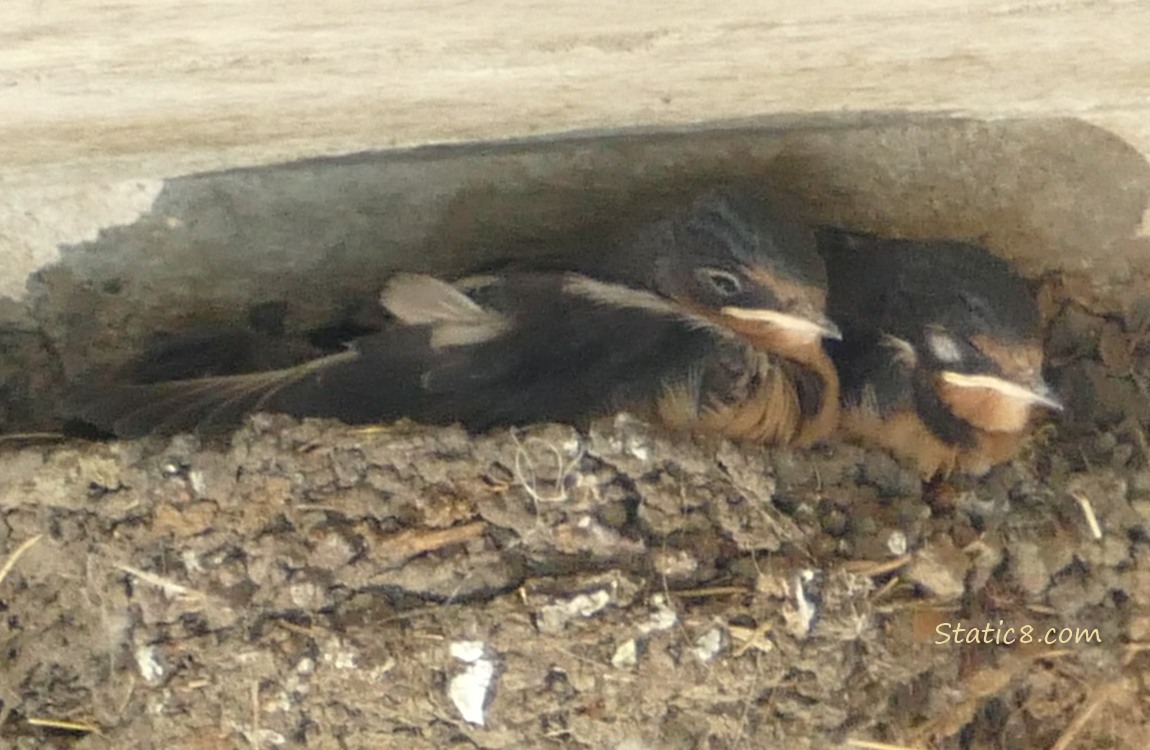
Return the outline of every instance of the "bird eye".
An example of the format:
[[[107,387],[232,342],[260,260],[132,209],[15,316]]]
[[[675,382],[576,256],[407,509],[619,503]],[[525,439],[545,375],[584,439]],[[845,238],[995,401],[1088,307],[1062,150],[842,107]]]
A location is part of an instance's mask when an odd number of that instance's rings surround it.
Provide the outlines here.
[[[948,333],[938,330],[928,330],[926,334],[926,340],[933,354],[941,361],[945,363],[954,363],[963,359],[959,344]]]
[[[738,294],[742,291],[742,284],[739,278],[735,275],[728,272],[715,269],[702,269],[699,273],[700,277],[708,282],[716,293],[724,297],[729,297]]]

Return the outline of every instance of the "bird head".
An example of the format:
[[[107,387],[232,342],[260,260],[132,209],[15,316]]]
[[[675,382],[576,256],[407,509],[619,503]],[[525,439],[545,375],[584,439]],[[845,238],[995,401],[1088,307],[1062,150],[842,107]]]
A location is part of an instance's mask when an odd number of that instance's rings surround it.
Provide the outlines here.
[[[1039,313],[1027,284],[1006,261],[977,246],[963,242],[894,240],[834,230],[820,230],[821,250],[835,271],[831,280],[832,312],[848,320],[866,320],[866,327],[880,331],[906,345],[899,348],[903,357],[910,353],[921,382],[931,383],[944,406],[955,416],[979,429],[991,432],[1017,432],[1023,430],[1035,408],[1062,409],[1042,377],[1043,357]],[[850,258],[840,249],[859,253]]]
[[[980,272],[957,276],[959,283],[942,299],[931,321],[919,328],[917,348],[924,352],[927,369],[934,374],[934,386],[940,398],[954,414],[978,428],[992,432],[1016,432],[1024,429],[1034,408],[1063,409],[1042,377],[1043,352],[1037,309],[1023,281],[1004,265],[996,269],[992,263],[980,267]]]
[[[813,232],[768,189],[757,186],[726,186],[706,191],[686,207],[644,227],[632,241],[641,255],[649,257],[652,289],[715,324],[733,330],[767,346],[783,350],[819,344],[821,338],[840,338],[838,327],[826,317],[827,279],[822,259],[818,255]]]

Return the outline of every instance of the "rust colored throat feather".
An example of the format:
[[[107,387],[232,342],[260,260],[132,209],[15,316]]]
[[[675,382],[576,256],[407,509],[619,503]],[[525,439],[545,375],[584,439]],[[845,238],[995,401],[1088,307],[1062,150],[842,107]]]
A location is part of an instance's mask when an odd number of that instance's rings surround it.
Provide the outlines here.
[[[837,374],[832,363],[818,343],[791,348],[787,356],[744,344],[736,348],[720,362],[712,362],[682,383],[669,384],[655,405],[658,419],[670,429],[725,437],[730,439],[772,445],[809,446],[830,436],[837,426],[839,415],[839,388]]]

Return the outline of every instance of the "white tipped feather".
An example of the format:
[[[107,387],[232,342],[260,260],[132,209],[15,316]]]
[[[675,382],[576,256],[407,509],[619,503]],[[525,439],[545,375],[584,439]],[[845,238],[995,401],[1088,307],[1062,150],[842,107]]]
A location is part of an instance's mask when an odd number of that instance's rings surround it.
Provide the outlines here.
[[[434,349],[480,343],[497,337],[507,330],[509,322],[505,316],[482,307],[456,287],[432,276],[421,274],[399,273],[387,283],[380,296],[380,304],[402,322],[409,325],[427,325],[432,327],[430,344]]]
[[[409,325],[434,324],[448,322],[465,324],[491,314],[449,283],[425,274],[399,273],[388,281],[380,295],[380,304],[401,321]]]
[[[170,434],[191,429],[210,429],[237,423],[244,414],[258,411],[282,389],[324,369],[351,361],[360,356],[356,350],[348,350],[286,369],[231,376],[220,376],[105,389],[88,397],[83,397],[80,406],[73,410],[75,416],[122,437],[136,437],[152,433]]]
[[[563,292],[579,295],[598,303],[612,307],[644,310],[661,315],[680,317],[684,312],[668,300],[653,293],[619,284],[604,282],[578,274],[566,274],[563,286]]]

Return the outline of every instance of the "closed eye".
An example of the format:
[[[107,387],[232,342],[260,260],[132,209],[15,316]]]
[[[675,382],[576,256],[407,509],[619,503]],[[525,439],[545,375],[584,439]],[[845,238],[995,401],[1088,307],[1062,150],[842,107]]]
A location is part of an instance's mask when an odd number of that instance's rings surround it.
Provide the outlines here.
[[[712,289],[716,293],[723,297],[729,297],[739,294],[742,290],[742,283],[738,276],[728,272],[716,269],[701,269],[697,272],[700,279],[706,282]]]

